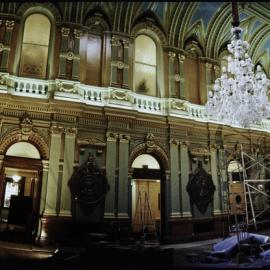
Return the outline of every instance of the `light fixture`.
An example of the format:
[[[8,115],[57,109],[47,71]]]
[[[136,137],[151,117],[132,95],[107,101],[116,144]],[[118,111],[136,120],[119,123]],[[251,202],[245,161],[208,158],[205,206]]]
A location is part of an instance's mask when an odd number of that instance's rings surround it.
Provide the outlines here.
[[[17,175],[13,175],[12,177],[13,181],[17,183],[18,182],[21,180],[21,176]]]
[[[213,90],[208,92],[208,100],[205,107],[206,113],[210,119],[216,120],[223,123],[231,125],[231,124],[243,127],[247,127],[253,124],[260,124],[263,119],[270,116],[270,106],[268,102],[267,89],[269,85],[269,81],[259,64],[256,69],[256,74],[254,74],[253,69],[254,65],[252,64],[251,59],[247,53],[249,46],[248,41],[243,41],[241,37],[242,29],[238,27],[239,23],[237,7],[237,3],[233,1],[232,4],[232,16],[233,14],[232,30],[233,36],[230,44],[227,45],[228,51],[233,55],[228,57],[228,71],[226,67],[222,67],[222,73],[220,78],[216,79]]]

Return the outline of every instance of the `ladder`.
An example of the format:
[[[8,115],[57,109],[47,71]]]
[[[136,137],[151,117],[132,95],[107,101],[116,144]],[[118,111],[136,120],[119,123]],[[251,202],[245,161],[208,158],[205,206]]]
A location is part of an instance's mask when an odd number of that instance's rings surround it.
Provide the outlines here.
[[[157,245],[158,243],[157,231],[156,230],[155,222],[153,219],[149,202],[149,198],[147,192],[144,191],[144,202],[142,205],[142,196],[141,191],[139,191],[137,200],[135,213],[134,217],[134,221],[136,221],[139,217],[139,223],[135,223],[134,224],[135,226],[139,225],[141,229],[142,237],[142,242],[149,245],[150,244]]]

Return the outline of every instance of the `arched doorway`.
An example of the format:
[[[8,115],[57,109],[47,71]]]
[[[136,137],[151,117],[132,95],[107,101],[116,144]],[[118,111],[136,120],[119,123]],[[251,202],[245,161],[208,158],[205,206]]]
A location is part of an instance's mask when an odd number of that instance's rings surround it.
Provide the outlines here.
[[[131,183],[132,187],[132,228],[133,232],[137,233],[142,232],[144,226],[150,232],[156,229],[158,235],[160,235],[161,229],[161,216],[162,211],[161,204],[161,188],[162,174],[161,169],[159,163],[152,155],[146,154],[142,154],[135,158],[131,166],[133,170]]]
[[[0,193],[1,215],[1,227],[5,239],[11,240],[10,237],[14,240],[22,241],[20,240],[32,241],[37,233],[39,213],[41,186],[42,167],[41,156],[37,148],[33,145],[27,142],[17,142],[8,148],[4,156],[0,179]]]

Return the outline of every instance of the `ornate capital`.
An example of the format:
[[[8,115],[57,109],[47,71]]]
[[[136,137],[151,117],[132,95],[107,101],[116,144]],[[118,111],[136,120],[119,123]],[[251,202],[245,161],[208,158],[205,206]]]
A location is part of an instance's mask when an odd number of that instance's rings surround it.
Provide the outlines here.
[[[12,31],[14,27],[15,23],[16,22],[7,20],[5,24],[6,25],[6,29],[9,31]]]
[[[216,74],[219,74],[220,72],[220,67],[216,65],[214,65],[214,70]]]
[[[211,69],[213,65],[210,63],[205,63],[206,70],[207,69]]]
[[[64,131],[66,135],[71,135],[69,136],[74,135],[74,137],[77,133],[77,128],[73,127],[66,127]]]
[[[172,60],[175,58],[176,54],[174,52],[170,51],[168,53],[169,58]]]
[[[124,48],[129,48],[129,43],[131,43],[127,40],[123,40],[123,42],[122,40]]]
[[[180,54],[178,54],[179,61],[182,63],[183,63],[186,57],[184,55]]]
[[[82,30],[74,29],[74,32],[75,38],[79,38],[78,39],[83,35],[83,31]]]
[[[114,36],[111,38],[111,45],[114,46],[121,46],[121,42],[120,42],[119,38],[118,38]]]
[[[180,145],[187,146],[191,145],[190,144],[190,142],[188,141],[180,141]]]
[[[50,130],[52,135],[61,135],[63,133],[64,129],[64,127],[57,124],[53,124],[55,125],[52,125]]]
[[[176,145],[177,147],[180,143],[179,140],[178,140],[174,138],[170,139],[169,143],[172,144]]]
[[[67,37],[69,35],[70,31],[70,29],[68,28],[62,27],[61,30],[62,36]]]
[[[126,143],[130,141],[129,140],[132,138],[128,135],[122,134],[118,134],[120,135],[117,137],[119,137],[119,141],[122,142]]]
[[[107,141],[111,141],[116,142],[116,141],[119,136],[117,133],[109,132],[106,133]]]

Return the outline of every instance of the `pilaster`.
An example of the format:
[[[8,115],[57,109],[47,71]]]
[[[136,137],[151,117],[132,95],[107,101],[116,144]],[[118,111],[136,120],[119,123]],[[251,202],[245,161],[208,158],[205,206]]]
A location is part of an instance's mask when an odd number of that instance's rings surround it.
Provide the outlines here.
[[[50,154],[50,159],[48,175],[48,180],[46,196],[45,210],[44,213],[46,215],[56,215],[57,192],[58,188],[59,165],[60,154],[61,148],[61,138],[63,130],[63,127],[57,125],[53,125],[51,128],[51,133]]]
[[[116,161],[116,152],[117,154],[116,148],[116,144],[118,136],[116,133],[108,132],[107,133],[107,137],[106,158],[106,170],[107,180],[110,187],[110,188],[106,196],[105,203],[105,217],[114,217],[116,212],[116,207],[115,194],[116,190],[115,183]]]
[[[128,167],[129,149],[129,145],[130,137],[126,135],[120,134],[119,139],[119,172],[118,193],[118,217],[128,217],[129,210],[128,207],[128,183],[129,185],[128,178]]]
[[[217,149],[214,145],[213,147],[212,145],[210,153],[211,157],[211,173],[213,182],[216,188],[215,193],[214,191],[213,205],[213,209],[214,215],[216,214],[220,214],[221,212],[222,206],[222,202],[221,189],[220,180],[218,174],[217,154]]]
[[[68,185],[68,181],[70,178],[73,172],[74,165],[75,147],[76,134],[77,132],[76,128],[65,128],[65,143],[64,156],[63,173],[61,189],[60,211],[59,215],[64,216],[71,216],[71,195],[70,190]]]
[[[181,215],[180,202],[180,193],[179,172],[179,141],[175,139],[171,139],[170,142],[170,153],[171,173],[171,182],[170,186],[171,190],[171,210],[170,217],[180,217]]]
[[[189,158],[188,147],[189,143],[185,141],[181,141],[180,144],[180,150],[181,170],[181,187],[182,195],[181,193],[182,203],[182,216],[185,217],[190,217],[192,216],[191,211],[190,201],[188,193],[186,189],[189,179],[189,173],[190,169]]]

